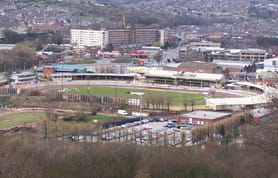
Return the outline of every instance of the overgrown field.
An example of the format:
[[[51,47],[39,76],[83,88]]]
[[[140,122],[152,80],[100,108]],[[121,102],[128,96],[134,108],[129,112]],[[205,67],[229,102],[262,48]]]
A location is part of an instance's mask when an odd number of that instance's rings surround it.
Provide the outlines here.
[[[14,114],[11,114],[3,116],[0,116],[0,128],[4,128],[17,126],[29,123],[38,121],[46,118],[45,114],[43,113],[18,113]]]

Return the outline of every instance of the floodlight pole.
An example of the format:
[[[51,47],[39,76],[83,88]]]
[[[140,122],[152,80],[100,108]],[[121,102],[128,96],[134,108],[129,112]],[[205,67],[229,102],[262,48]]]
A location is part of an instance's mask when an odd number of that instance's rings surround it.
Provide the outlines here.
[[[64,86],[64,82],[63,84],[64,80],[64,76],[63,65],[62,66],[62,92],[63,94]]]
[[[36,92],[38,87],[37,85],[39,84],[37,84],[38,82],[37,70],[37,66],[34,66],[34,70],[36,79]]]
[[[142,132],[142,113],[141,115],[142,107],[142,96],[145,94],[142,92],[128,92],[128,94],[132,95],[136,95],[140,96],[139,110],[140,114],[139,112],[140,127],[140,132]],[[141,142],[141,137],[140,139],[140,144]]]
[[[141,116],[142,104],[142,95],[140,95],[140,99],[139,108],[140,116],[139,114],[140,120],[140,124],[141,126],[141,122],[142,114]]]

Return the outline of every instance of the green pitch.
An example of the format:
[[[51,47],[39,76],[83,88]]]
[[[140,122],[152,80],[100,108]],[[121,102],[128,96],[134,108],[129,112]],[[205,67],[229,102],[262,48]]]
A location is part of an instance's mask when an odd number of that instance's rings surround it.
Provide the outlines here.
[[[170,104],[177,105],[182,104],[186,102],[191,105],[192,101],[196,104],[204,104],[205,102],[204,95],[198,94],[193,94],[177,92],[170,92],[166,90],[162,89],[141,89],[143,90],[137,89],[124,88],[108,87],[73,87],[71,88],[67,88],[64,92],[71,93],[75,93],[88,95],[101,96],[117,97],[122,98],[140,98],[140,96],[127,94],[129,93],[126,92],[142,92],[146,94],[143,96],[143,100],[147,101],[147,98],[161,98],[164,100],[170,100]]]

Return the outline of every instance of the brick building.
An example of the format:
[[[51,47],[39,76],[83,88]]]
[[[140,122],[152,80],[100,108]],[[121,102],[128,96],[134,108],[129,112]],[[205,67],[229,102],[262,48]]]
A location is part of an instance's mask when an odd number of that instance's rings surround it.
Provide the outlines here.
[[[204,111],[203,111],[197,110],[199,111],[195,111],[181,115],[180,114],[177,118],[178,124],[195,125],[205,125],[219,121],[229,117],[231,117],[232,114],[230,113],[222,112]]]
[[[184,62],[179,64],[179,65],[174,67],[164,66],[164,70],[177,71],[193,72],[208,73],[221,74],[223,71],[222,67],[219,66],[215,64],[206,62],[198,61],[187,61],[189,62]]]

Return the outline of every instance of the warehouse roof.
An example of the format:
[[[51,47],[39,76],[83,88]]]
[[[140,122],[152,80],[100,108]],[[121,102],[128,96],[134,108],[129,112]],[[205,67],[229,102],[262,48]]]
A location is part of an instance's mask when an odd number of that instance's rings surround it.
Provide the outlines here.
[[[51,67],[55,68],[55,71],[58,72],[86,72],[87,70],[87,68],[79,66],[71,65],[66,65],[63,64],[59,65],[52,65],[40,67],[36,70],[38,71],[42,71],[43,69],[43,67]]]
[[[193,61],[191,61],[187,62],[184,62],[182,63],[177,67],[182,68],[191,68],[206,69],[214,69],[218,66],[215,64],[206,62],[198,61],[191,62]]]

